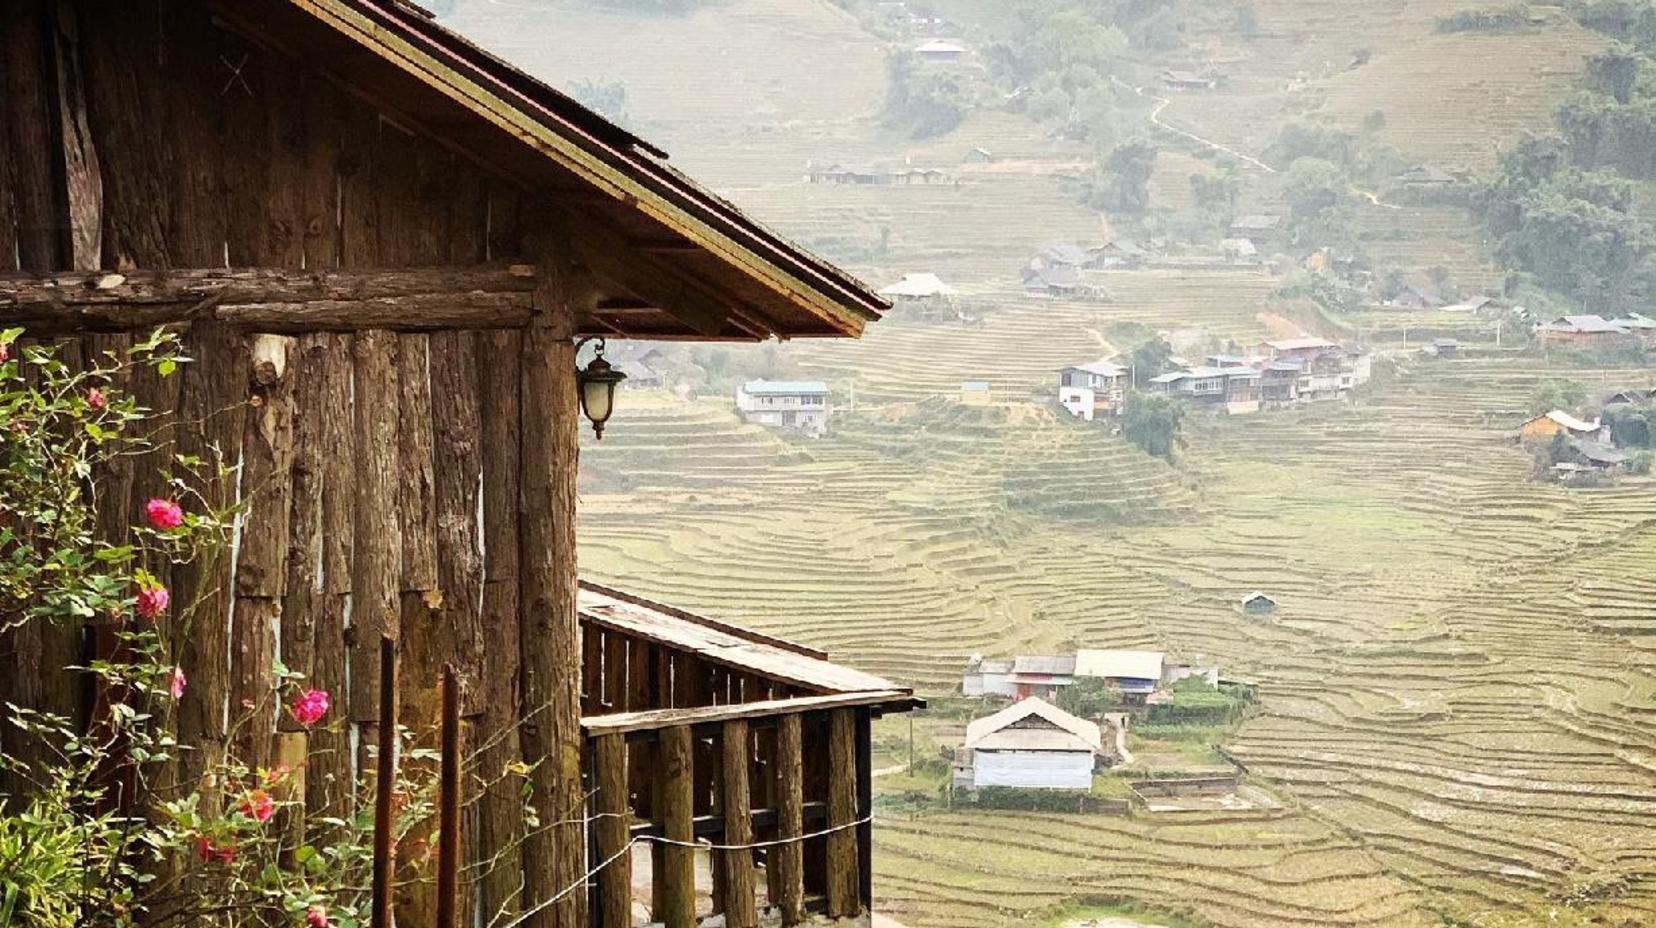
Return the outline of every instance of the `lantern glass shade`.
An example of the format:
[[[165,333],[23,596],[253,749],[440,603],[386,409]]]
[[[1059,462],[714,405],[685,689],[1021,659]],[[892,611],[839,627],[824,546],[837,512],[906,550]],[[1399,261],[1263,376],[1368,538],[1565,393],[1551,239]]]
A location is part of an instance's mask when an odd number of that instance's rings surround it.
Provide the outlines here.
[[[585,369],[578,372],[581,405],[586,416],[592,422],[596,436],[601,439],[605,424],[614,411],[614,399],[617,386],[625,379],[625,373],[615,369],[599,354]]]

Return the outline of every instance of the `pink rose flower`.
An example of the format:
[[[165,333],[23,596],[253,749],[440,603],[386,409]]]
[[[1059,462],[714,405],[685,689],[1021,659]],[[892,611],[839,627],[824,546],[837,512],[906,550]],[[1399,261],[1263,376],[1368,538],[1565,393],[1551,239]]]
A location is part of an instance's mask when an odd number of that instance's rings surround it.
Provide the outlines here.
[[[93,387],[87,392],[87,403],[91,409],[101,411],[106,407],[106,400],[104,395],[99,388]]]
[[[308,928],[329,928],[329,919],[326,910],[322,905],[312,905],[307,909],[305,919]]]
[[[231,863],[235,858],[236,852],[234,845],[219,846],[209,837],[204,835],[199,837],[196,848],[198,857],[205,862]]]
[[[183,510],[175,501],[158,498],[152,498],[146,503],[145,512],[150,524],[157,529],[164,530],[169,530],[179,527],[183,522]]]
[[[4,363],[10,359],[9,346],[5,344],[0,344],[0,363]]]
[[[255,789],[247,794],[240,806],[241,811],[258,822],[263,823],[269,820],[274,812],[274,802],[269,793],[261,789]]]
[[[325,690],[311,689],[306,691],[292,704],[291,711],[296,721],[305,726],[312,725],[321,719],[331,708],[331,698]]]
[[[139,614],[145,618],[153,620],[167,611],[170,604],[170,594],[165,586],[157,584],[141,587],[137,595],[136,607]]]
[[[175,700],[181,699],[184,694],[187,684],[187,679],[185,674],[181,667],[175,667],[172,672],[169,683],[169,690],[171,695]]]

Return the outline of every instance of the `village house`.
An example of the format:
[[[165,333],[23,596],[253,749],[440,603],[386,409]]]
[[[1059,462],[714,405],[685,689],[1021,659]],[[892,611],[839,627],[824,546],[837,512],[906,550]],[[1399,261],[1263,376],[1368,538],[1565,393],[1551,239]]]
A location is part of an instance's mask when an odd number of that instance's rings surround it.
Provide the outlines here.
[[[1421,165],[1399,173],[1392,178],[1393,185],[1408,189],[1430,189],[1447,187],[1458,182],[1456,176],[1439,168]]]
[[[974,147],[967,152],[962,158],[962,163],[976,165],[993,163],[995,158],[991,151],[985,148],[979,147]]]
[[[1235,218],[1229,227],[1228,237],[1246,239],[1259,248],[1264,248],[1276,237],[1281,223],[1281,216],[1266,214],[1246,214]]]
[[[877,291],[880,296],[903,301],[938,301],[951,299],[959,293],[952,286],[945,284],[936,274],[925,272],[904,274],[900,280]]]
[[[1433,310],[1445,306],[1447,301],[1434,286],[1420,282],[1406,282],[1387,303],[1394,308],[1410,310]]]
[[[988,381],[978,380],[970,380],[961,382],[958,398],[959,403],[964,406],[985,407],[992,405],[992,396],[991,385]]]
[[[1076,657],[1072,656],[1036,656],[1020,655],[1015,658],[1008,680],[1014,692],[1014,698],[1021,699],[1032,697],[1054,698],[1058,690],[1075,682]]]
[[[1543,346],[1564,346],[1585,349],[1596,349],[1634,342],[1640,337],[1622,320],[1609,320],[1597,314],[1579,314],[1561,317],[1537,326],[1535,332],[1537,338]]]
[[[1639,404],[1656,401],[1656,388],[1634,388],[1615,392],[1604,399],[1604,406],[1616,405]]]
[[[1089,249],[1087,267],[1099,269],[1131,269],[1143,266],[1151,256],[1151,252],[1133,240],[1117,238],[1103,245]]]
[[[1199,366],[1168,372],[1149,379],[1151,389],[1194,404],[1218,406],[1233,414],[1244,414],[1257,411],[1260,407],[1262,374],[1259,370],[1244,366],[1223,367]]]
[[[1273,613],[1277,607],[1276,599],[1260,591],[1254,591],[1241,599],[1240,606],[1243,612],[1250,615],[1267,615]]]
[[[1568,442],[1569,456],[1574,462],[1597,472],[1604,472],[1624,467],[1631,460],[1631,454],[1615,448],[1606,442],[1591,439],[1571,438]]]
[[[1170,69],[1161,72],[1160,79],[1164,87],[1172,90],[1185,91],[1204,91],[1214,89],[1218,84],[1217,78],[1186,70]]]
[[[1067,713],[1036,696],[1013,704],[993,714],[970,722],[954,771],[954,787],[973,790],[994,787],[1090,792],[1098,759],[1103,750],[1102,730],[1097,724]]]
[[[1011,680],[1014,661],[1005,659],[987,659],[975,654],[969,661],[963,673],[961,687],[963,695],[970,697],[995,696],[1016,697],[1016,689]]]
[[[1091,421],[1098,415],[1119,415],[1124,403],[1128,385],[1129,369],[1109,361],[1102,360],[1066,367],[1060,373],[1059,404],[1074,416]]]
[[[445,776],[437,807],[407,838],[432,852],[391,857],[392,814],[376,815],[375,923],[466,924],[517,911],[525,928],[632,928],[636,905],[665,928],[693,928],[711,908],[729,928],[757,928],[760,898],[791,926],[815,910],[837,920],[865,917],[872,903],[871,727],[876,716],[918,704],[904,687],[829,662],[823,652],[580,580],[576,557],[580,434],[609,420],[616,378],[599,360],[603,338],[753,343],[773,338],[858,337],[889,305],[856,279],[771,232],[673,167],[659,149],[445,28],[412,4],[364,0],[65,0],[3,5],[6,92],[0,100],[0,306],[28,338],[63,342],[66,361],[130,347],[161,325],[178,332],[190,361],[168,378],[135,376],[125,387],[167,427],[164,451],[231,463],[237,478],[199,487],[212,510],[236,510],[232,557],[163,567],[173,602],[191,611],[172,660],[190,683],[167,714],[179,744],[168,778],[225,808],[219,771],[229,749],[254,769],[288,763],[280,841],[334,818],[367,817],[364,790],[392,810],[398,769],[397,731],[436,728],[438,678],[453,667],[441,718],[464,791]],[[96,721],[104,711],[86,674],[37,659],[0,675],[0,747],[8,760],[41,752],[6,706]],[[8,632],[7,652],[111,659],[119,615],[97,623],[34,623]],[[271,711],[237,714],[275,691],[273,659],[334,698],[329,721],[306,729]],[[170,495],[160,465],[99,478],[97,525],[126,526],[146,497]],[[31,788],[6,764],[0,794],[24,797]],[[526,828],[525,801],[542,813]]]
[[[1163,679],[1164,652],[1133,650],[1083,650],[1078,651],[1075,657],[1074,676],[1078,679],[1100,679],[1117,689],[1131,701],[1142,702],[1143,698],[1156,690]]]
[[[1223,239],[1220,243],[1221,253],[1228,259],[1235,261],[1250,261],[1257,258],[1259,254],[1258,248],[1253,241],[1247,238],[1237,237]]]
[[[914,54],[922,61],[933,64],[950,64],[960,62],[966,53],[966,48],[954,42],[941,39],[935,39],[916,46],[913,50]]]
[[[806,177],[808,183],[854,186],[900,186],[923,185],[947,182],[950,177],[940,169],[916,167],[909,165],[887,167],[883,166],[869,167],[848,166],[835,163],[823,166],[808,163]]]
[[[737,408],[744,420],[768,427],[800,432],[817,438],[827,433],[831,411],[829,387],[821,381],[771,381],[756,378],[737,387],[735,399]]]
[[[1604,442],[1609,442],[1608,427],[1599,420],[1584,420],[1561,410],[1552,410],[1525,421],[1518,427],[1518,438],[1525,442],[1547,442],[1560,435],[1568,438]]]
[[[619,342],[606,350],[606,359],[627,375],[622,386],[629,389],[663,389],[667,384],[667,377],[663,366],[665,356],[661,349],[647,343]]]

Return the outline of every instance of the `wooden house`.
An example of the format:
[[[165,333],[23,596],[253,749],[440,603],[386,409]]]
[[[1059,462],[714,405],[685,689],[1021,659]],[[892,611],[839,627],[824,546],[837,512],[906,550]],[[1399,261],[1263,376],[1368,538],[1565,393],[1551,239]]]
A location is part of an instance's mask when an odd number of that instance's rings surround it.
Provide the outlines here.
[[[1608,440],[1607,430],[1600,420],[1583,420],[1562,410],[1553,410],[1544,414],[1536,416],[1522,423],[1518,429],[1519,440],[1526,442],[1546,442],[1560,435],[1574,439],[1597,440]]]
[[[959,403],[966,406],[985,407],[993,404],[991,385],[989,381],[981,380],[968,380],[961,383],[958,396]]]
[[[956,767],[954,780],[957,788],[974,789],[997,787],[1090,792],[1096,761],[1103,749],[1101,728],[1095,723],[1073,716],[1037,697],[1030,697],[968,724],[964,745],[965,763]]]
[[[1228,238],[1249,239],[1257,248],[1263,248],[1277,236],[1281,223],[1281,217],[1273,214],[1245,214],[1234,219],[1229,227]]]
[[[1118,415],[1124,405],[1130,374],[1129,369],[1109,361],[1101,360],[1065,367],[1060,371],[1058,400],[1061,406],[1072,415],[1091,422],[1098,415]]]
[[[913,50],[914,54],[922,61],[934,64],[948,64],[957,63],[962,60],[966,52],[965,48],[957,43],[941,39],[935,39],[916,46]]]
[[[1581,314],[1561,317],[1536,327],[1536,337],[1543,346],[1561,345],[1578,348],[1593,349],[1635,342],[1638,338],[1625,324],[1594,314]]]
[[[192,362],[174,377],[130,384],[172,451],[239,461],[239,481],[209,488],[217,504],[244,501],[235,561],[167,570],[174,603],[200,603],[177,660],[191,681],[177,708],[181,782],[199,783],[225,749],[233,706],[272,685],[272,655],[334,694],[344,726],[303,730],[265,713],[235,734],[249,764],[301,763],[307,816],[351,813],[349,784],[376,769],[364,751],[380,713],[381,637],[404,670],[388,701],[410,727],[430,724],[437,668],[455,664],[478,763],[496,772],[521,763],[544,826],[526,830],[518,783],[489,774],[457,838],[477,879],[459,901],[465,924],[484,913],[519,913],[526,928],[632,925],[633,841],[652,842],[652,917],[674,928],[697,923],[694,839],[735,846],[714,859],[726,925],[755,925],[755,838],[770,839],[760,883],[790,925],[812,907],[843,917],[869,908],[870,720],[914,704],[907,690],[829,664],[822,653],[577,580],[578,338],[710,340],[856,336],[888,306],[858,281],[768,231],[670,165],[661,151],[395,0],[13,0],[0,12],[0,318],[33,339],[65,339],[69,356],[120,348],[159,324],[179,329]],[[0,640],[0,700],[87,719],[90,696],[55,672],[107,637],[31,623]],[[127,526],[136,501],[163,492],[157,473],[133,468],[98,480],[102,525]],[[397,873],[414,899],[404,922],[430,924],[431,872],[411,857]],[[8,756],[35,750],[10,724],[0,724]]]
[[[962,694],[970,697],[993,696],[1013,696],[1017,693],[1010,681],[1014,661],[1002,659],[988,659],[975,655],[969,662],[962,676]]]

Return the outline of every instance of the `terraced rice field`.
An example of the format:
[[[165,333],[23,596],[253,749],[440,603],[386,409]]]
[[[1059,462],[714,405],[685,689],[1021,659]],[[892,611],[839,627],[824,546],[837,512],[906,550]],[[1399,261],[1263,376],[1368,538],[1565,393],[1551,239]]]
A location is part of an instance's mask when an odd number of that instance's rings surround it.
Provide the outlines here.
[[[975,323],[923,323],[897,312],[860,342],[788,345],[780,353],[787,369],[829,381],[838,407],[827,439],[796,441],[739,422],[727,397],[628,392],[602,443],[583,449],[581,563],[586,574],[828,648],[852,664],[945,693],[969,654],[1060,651],[1075,646],[1161,648],[1183,658],[1201,654],[1260,682],[1264,706],[1228,746],[1283,803],[1279,810],[1123,818],[969,812],[881,818],[876,829],[876,897],[911,928],[1022,925],[1062,904],[1129,897],[1222,928],[1533,928],[1656,925],[1656,483],[1569,490],[1531,483],[1528,456],[1506,439],[1547,370],[1523,357],[1415,364],[1356,403],[1218,421],[1197,417],[1179,467],[1146,456],[1102,426],[1062,419],[1043,398],[1059,365],[1110,354],[1121,323],[1137,323],[1184,341],[1251,342],[1282,326],[1276,279],[1259,270],[1113,273],[1107,303],[1027,298],[1015,272],[1042,241],[1102,238],[1099,220],[1066,197],[1053,176],[1087,154],[1010,113],[975,111],[957,132],[924,143],[895,137],[875,119],[884,89],[884,45],[831,5],[803,0],[726,0],[684,18],[638,19],[563,0],[466,0],[454,22],[553,79],[623,78],[633,119],[691,170],[756,214],[881,284],[903,272],[934,271],[962,290]],[[1247,152],[1268,146],[1284,113],[1325,110],[1346,125],[1383,108],[1391,142],[1422,160],[1484,166],[1514,125],[1544,120],[1593,41],[1566,28],[1537,35],[1433,37],[1431,19],[1468,5],[1460,0],[1399,0],[1338,4],[1258,0],[1259,38],[1195,37],[1233,77],[1226,91],[1178,97],[1166,117]],[[1462,210],[1364,211],[1367,245],[1385,262],[1447,265],[1463,287],[1494,283],[1487,252]],[[801,181],[806,161],[903,160],[958,167],[959,185],[871,191],[814,187]],[[1157,196],[1180,206],[1198,160],[1169,154],[1154,179]],[[1245,619],[1232,604],[1256,588],[1282,602],[1271,620]],[[990,380],[994,407],[961,408],[955,393],[962,379]],[[1653,381],[1651,370],[1592,374],[1594,390]],[[962,168],[959,157],[978,144],[997,152],[997,164]],[[1345,75],[1345,61],[1362,46],[1375,50],[1370,65]]]

